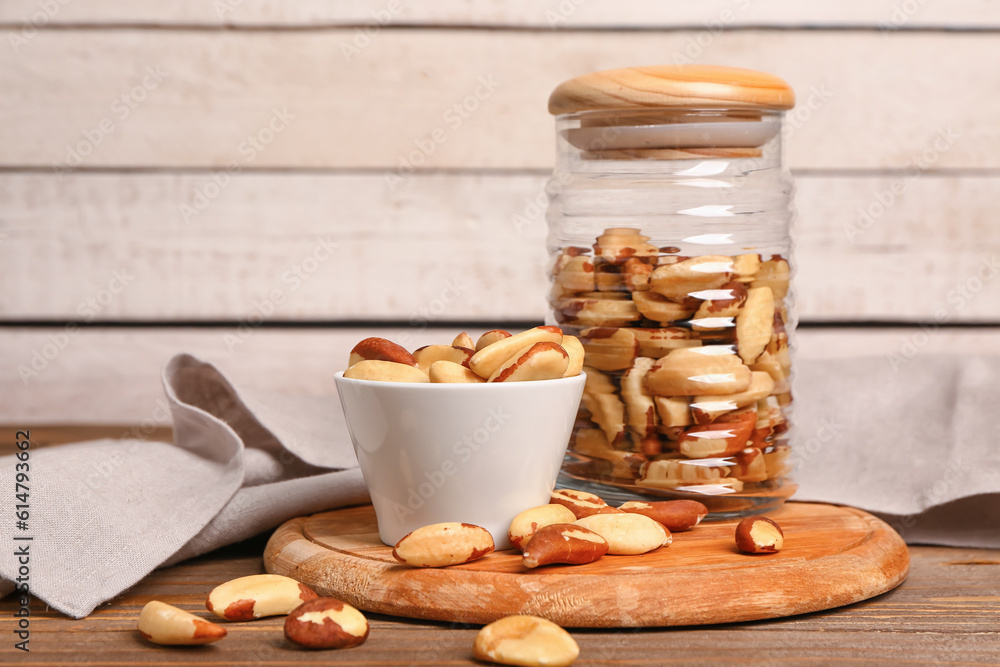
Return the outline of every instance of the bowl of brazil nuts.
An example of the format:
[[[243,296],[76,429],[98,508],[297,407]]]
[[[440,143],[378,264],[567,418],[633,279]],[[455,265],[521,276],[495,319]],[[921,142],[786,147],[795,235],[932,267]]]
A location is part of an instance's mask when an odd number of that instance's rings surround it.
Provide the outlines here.
[[[547,503],[559,473],[585,383],[582,344],[573,336],[564,336],[558,327],[542,326],[514,334],[498,330],[487,332],[475,342],[464,332],[449,345],[430,345],[411,352],[384,338],[367,338],[352,349],[348,369],[334,377],[356,454],[376,512],[380,539],[391,546],[416,528],[445,521],[480,525],[492,534],[497,549],[510,548],[506,535],[512,518],[527,508]]]

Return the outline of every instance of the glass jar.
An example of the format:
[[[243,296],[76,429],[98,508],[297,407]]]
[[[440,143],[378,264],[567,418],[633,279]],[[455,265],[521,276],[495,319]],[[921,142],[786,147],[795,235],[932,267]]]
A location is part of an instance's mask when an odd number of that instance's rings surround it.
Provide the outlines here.
[[[620,69],[590,74],[562,83],[551,95],[548,108],[556,116],[558,159],[549,187],[550,311],[548,321],[579,337],[586,350],[586,389],[559,484],[592,492],[609,501],[687,498],[702,501],[718,517],[762,512],[783,502],[795,489],[788,476],[789,439],[792,411],[790,346],[796,319],[792,300],[791,179],[781,160],[782,113],[794,105],[794,93],[783,80],[762,73],[724,67],[676,66]]]

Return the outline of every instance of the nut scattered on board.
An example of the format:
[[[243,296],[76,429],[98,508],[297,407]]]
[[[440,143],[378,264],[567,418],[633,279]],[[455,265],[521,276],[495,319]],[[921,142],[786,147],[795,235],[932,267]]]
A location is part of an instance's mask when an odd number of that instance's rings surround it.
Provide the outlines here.
[[[609,544],[600,534],[575,523],[549,524],[537,530],[526,543],[521,561],[526,568],[533,568],[550,564],[582,564],[594,562],[606,554],[609,549]]]
[[[663,525],[644,515],[622,512],[617,514],[595,514],[579,519],[575,523],[601,535],[607,542],[609,546],[607,553],[613,555],[639,555],[670,544],[672,540],[671,534]]]
[[[305,602],[293,610],[286,618],[284,624],[284,634],[289,641],[304,647],[314,649],[340,649],[358,646],[368,638],[369,626],[366,618],[359,610],[335,598],[320,597]]]
[[[735,533],[736,544],[740,551],[751,554],[762,553],[773,553],[779,551],[783,545],[783,532],[780,526],[774,521],[766,517],[758,516],[752,516],[744,519],[738,524]]]
[[[611,514],[620,513],[621,510],[607,505],[605,501],[597,495],[583,491],[568,489],[557,489],[550,495],[550,503],[562,505],[568,508],[574,515],[578,519],[596,514]]]
[[[501,664],[528,667],[569,667],[579,655],[579,647],[567,631],[554,623],[539,617],[527,615],[516,615],[506,617],[484,626],[477,635],[474,642],[474,655],[477,659]]]
[[[220,640],[227,635],[227,630],[221,626],[198,617],[188,612],[168,604],[155,600],[149,602],[143,607],[138,620],[137,629],[144,638],[153,643],[163,645],[202,645]]]
[[[392,553],[394,558],[401,563],[416,567],[442,567],[470,562],[478,559],[494,551],[494,541],[490,533],[484,528],[472,524],[453,522],[446,522],[421,527],[404,536],[395,546]]]
[[[231,621],[245,621],[270,616],[287,614],[303,602],[317,597],[316,593],[308,587],[291,578],[272,574],[262,574],[242,577],[221,584],[212,590],[206,601],[206,608],[220,618]]]
[[[618,506],[622,511],[646,516],[661,524],[671,532],[679,532],[688,530],[699,524],[702,519],[709,513],[705,505],[697,501],[680,499],[676,500],[643,502],[639,501],[630,501]]]
[[[537,530],[552,524],[571,523],[577,518],[571,510],[564,505],[552,503],[551,504],[534,507],[519,513],[511,522],[508,534],[508,539],[515,548],[523,550],[523,546]]]

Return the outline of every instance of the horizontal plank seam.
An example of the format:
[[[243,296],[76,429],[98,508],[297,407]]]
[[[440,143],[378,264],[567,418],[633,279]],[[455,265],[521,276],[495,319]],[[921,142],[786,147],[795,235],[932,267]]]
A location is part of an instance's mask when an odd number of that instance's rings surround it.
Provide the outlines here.
[[[462,328],[496,328],[521,329],[539,326],[542,322],[535,320],[436,320],[432,326],[418,326],[409,321],[389,320],[345,320],[271,320],[252,324],[255,329],[329,329],[352,328],[391,329],[408,328],[432,330]],[[0,319],[0,329],[35,328],[54,328],[73,326],[83,329],[112,329],[187,328],[198,329],[231,328],[247,324],[245,320],[98,320],[88,322],[79,322],[50,319]],[[908,320],[824,320],[814,319],[799,321],[798,327],[804,329],[860,329],[881,328],[900,329],[917,328],[930,325],[935,328],[955,330],[1000,328],[1000,321],[978,321],[933,323],[931,318]]]
[[[210,174],[223,169],[224,165],[207,166],[195,165],[171,166],[89,166],[76,168],[67,173],[58,173],[51,167],[36,165],[0,165],[0,174],[50,174],[61,178],[74,175],[105,175]],[[393,170],[393,166],[377,167],[366,166],[352,167],[248,167],[241,169],[241,174],[270,175],[382,175]],[[454,167],[415,168],[414,175],[419,176],[445,175],[466,176],[543,176],[551,174],[551,169],[544,168]],[[791,170],[793,177],[885,177],[914,175],[918,170],[898,168],[800,168]],[[921,178],[991,177],[1000,177],[1000,168],[974,168],[960,167],[931,169],[919,171]]]
[[[124,22],[79,22],[53,23],[37,28],[38,32],[95,31],[112,31],[231,32],[321,32],[362,28],[373,25],[374,21],[273,24],[264,25],[242,24]],[[565,27],[553,27],[537,24],[503,24],[394,22],[379,28],[385,32],[409,30],[450,31],[550,33],[584,33],[693,32],[711,29],[708,23],[646,26],[618,24],[597,26],[585,25]],[[893,32],[914,34],[967,33],[983,33],[1000,32],[1000,23],[993,25],[979,25],[959,24],[953,26],[905,25],[886,27],[874,23],[812,24],[807,23],[780,25],[761,23],[726,26],[723,32],[787,32],[800,31],[823,32]],[[17,30],[23,27],[22,23],[0,22],[0,29]]]

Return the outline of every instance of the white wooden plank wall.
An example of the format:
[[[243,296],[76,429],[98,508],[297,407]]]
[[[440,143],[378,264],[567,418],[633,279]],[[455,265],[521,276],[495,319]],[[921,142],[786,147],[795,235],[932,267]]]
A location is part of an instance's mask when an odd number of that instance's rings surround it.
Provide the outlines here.
[[[65,321],[366,321],[411,322],[537,320],[544,316],[544,218],[533,208],[554,160],[554,126],[544,107],[550,89],[563,79],[591,70],[638,64],[689,62],[729,64],[767,70],[788,79],[798,92],[799,108],[790,118],[785,153],[797,180],[799,310],[804,321],[1000,323],[1000,221],[1000,67],[1000,12],[992,1],[845,0],[839,3],[802,3],[791,0],[618,0],[408,1],[396,0],[195,0],[161,3],[120,0],[5,0],[0,3],[0,322],[0,419],[92,415],[111,420],[118,408],[94,409],[90,383],[99,371],[103,389],[126,387],[178,349],[218,350],[218,332],[180,329],[89,330],[27,383],[16,373]],[[345,333],[259,332],[268,345],[236,345],[236,365],[268,383],[275,357],[301,361],[330,342],[339,350]],[[869,349],[869,332],[837,329],[824,335],[839,350]],[[327,374],[313,368],[297,389],[316,392]],[[420,151],[438,126],[447,140]],[[408,176],[391,188],[386,177],[403,168]],[[17,323],[54,322],[53,329],[17,327]],[[445,115],[457,103],[470,109],[464,116]],[[935,338],[944,350],[954,348],[950,334]],[[134,406],[119,408],[123,419],[142,413]],[[994,329],[979,329],[976,340],[992,340]],[[518,228],[513,216],[526,216],[533,224]]]
[[[39,370],[24,381],[14,372],[0,373],[0,424],[19,426],[76,423],[107,423],[140,424],[147,420],[167,425],[160,372],[168,360],[179,352],[189,353],[220,368],[238,387],[301,395],[330,396],[330,410],[339,410],[332,374],[344,369],[350,349],[366,336],[379,335],[401,342],[412,349],[425,344],[449,342],[458,331],[453,328],[346,328],[315,330],[240,329],[234,326],[216,328],[82,329],[67,335],[65,329],[26,327],[0,333],[0,356]],[[963,353],[1000,354],[1000,337],[991,329],[923,329],[916,327],[883,329],[808,328],[797,331],[797,359],[838,359],[862,356],[870,358],[873,366],[916,364],[931,356]],[[36,355],[50,355],[36,365],[31,364]],[[484,330],[480,329],[468,329],[475,337]]]
[[[0,8],[0,22],[20,25],[41,12],[40,25],[219,26],[282,28],[379,24],[388,21],[388,25],[451,25],[492,27],[641,28],[668,29],[680,26],[702,26],[716,18],[729,27],[756,26],[810,27],[839,26],[896,29],[947,28],[975,29],[1000,26],[1000,18],[992,0],[960,0],[908,3],[897,0],[842,0],[838,3],[800,2],[793,0],[618,0],[614,2],[571,0],[436,0],[429,2],[394,2],[387,0],[223,0],[214,3],[201,0],[176,0],[167,4],[148,0],[57,0],[58,10],[48,10],[36,0],[6,0]],[[731,19],[723,12],[732,11]]]
[[[125,174],[114,172],[70,174],[61,180],[42,174],[0,174],[0,197],[13,213],[0,273],[19,287],[2,295],[3,311],[9,318],[48,319],[82,315],[102,320],[237,320],[260,314],[276,289],[282,296],[269,320],[410,320],[432,315],[436,320],[543,319],[545,308],[545,236],[543,174],[421,173],[390,192],[380,173],[302,174],[251,173],[236,178],[205,208],[186,221],[177,204],[192,201],[213,182],[210,173]],[[937,173],[914,177],[899,175],[801,175],[797,184],[800,311],[805,319],[912,321],[946,308],[951,322],[996,321],[1000,280],[987,280],[970,300],[955,301],[956,288],[972,280],[1000,249],[996,214],[999,177]],[[88,301],[107,291],[117,269],[133,279],[94,313]],[[895,204],[885,207],[878,202],[893,196],[893,186],[906,186]],[[73,279],[32,279],[28,276],[65,276]],[[881,217],[858,213],[873,208]]]
[[[632,64],[684,61],[692,43],[699,62],[734,63],[782,75],[797,89],[799,106],[789,117],[788,163],[798,170],[902,170],[930,151],[925,166],[935,169],[1000,169],[999,72],[986,64],[1000,61],[1000,40],[995,32],[884,32],[877,30],[736,30],[713,35],[704,31],[561,31],[418,28],[385,29],[357,54],[343,54],[357,33],[348,27],[302,31],[72,28],[42,30],[18,51],[0,48],[0,79],[6,108],[0,136],[4,146],[0,166],[40,168],[221,168],[232,162],[246,169],[397,170],[401,164],[438,169],[552,169],[555,127],[545,108],[550,90],[563,79],[588,71]],[[437,127],[446,138],[417,158],[412,155]],[[247,137],[271,133],[253,146]]]

